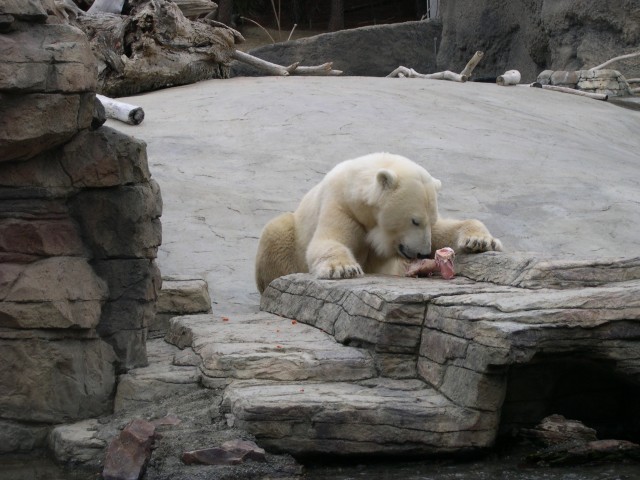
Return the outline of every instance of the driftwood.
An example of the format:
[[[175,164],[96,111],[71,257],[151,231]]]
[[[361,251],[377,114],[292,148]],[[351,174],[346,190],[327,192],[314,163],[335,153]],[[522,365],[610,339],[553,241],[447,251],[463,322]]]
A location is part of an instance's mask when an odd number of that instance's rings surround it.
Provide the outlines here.
[[[543,85],[537,82],[535,82],[529,85],[535,88],[541,88],[545,90],[549,90],[581,96],[604,101],[608,100],[608,95],[604,94],[587,92],[571,88],[552,85]]]
[[[459,82],[466,82],[470,77],[474,69],[483,57],[484,53],[480,51],[477,51],[464,68],[461,73],[457,73],[450,71],[445,71],[428,74],[423,74],[419,73],[413,69],[402,66],[400,66],[388,75],[387,78],[393,77],[404,78],[417,78],[428,79],[445,80]]]
[[[256,57],[241,51],[237,50],[232,55],[234,59],[246,63],[267,73],[273,75],[281,76],[298,75],[332,75],[340,75],[344,72],[337,70],[333,70],[331,62],[316,66],[300,66],[298,62],[286,67],[269,62]]]
[[[104,106],[106,117],[113,119],[132,125],[139,125],[144,119],[144,110],[140,107],[115,100],[98,94],[96,97],[102,104]]]
[[[87,10],[87,14],[109,13],[114,14],[120,14],[124,5],[124,0],[95,0],[91,7]]]
[[[425,79],[446,80],[460,82],[467,82],[468,77],[449,71],[444,71],[431,74],[422,74],[417,72],[413,69],[402,66],[400,66],[387,76],[387,78],[393,77],[404,78],[420,78]]]
[[[111,13],[122,9],[123,0],[95,0],[93,13],[78,14],[68,9],[64,3],[69,0],[58,0],[61,15],[86,33],[98,63],[98,93],[108,97],[126,96],[172,86],[189,84],[208,79],[229,77],[231,60],[235,59],[249,63],[273,75],[341,75],[342,71],[334,70],[331,63],[316,66],[304,67],[297,63],[286,67],[273,64],[236,50],[235,46],[245,40],[239,32],[211,19],[189,20],[181,8],[189,15],[203,14],[218,6],[209,0],[129,0],[127,4],[131,10],[127,16]]]
[[[125,96],[172,86],[188,84],[211,78],[229,78],[230,65],[238,37],[230,29],[211,25],[204,21],[192,21],[187,19],[175,3],[167,0],[136,0],[128,16],[103,13],[79,15],[71,22],[87,34],[98,63],[98,92],[109,97]]]
[[[460,74],[461,76],[465,76],[469,79],[472,75],[473,71],[477,65],[482,59],[485,53],[481,51],[477,51],[474,55],[469,61],[465,67]]]
[[[180,9],[186,18],[197,17],[203,15],[210,15],[215,14],[218,8],[217,4],[210,0],[172,0]]]
[[[630,54],[620,55],[622,56],[615,57],[597,66],[590,69],[589,70],[589,71],[593,71],[602,69],[610,65],[611,64],[616,62],[622,60],[635,57],[640,55],[640,50],[639,52],[635,52]]]

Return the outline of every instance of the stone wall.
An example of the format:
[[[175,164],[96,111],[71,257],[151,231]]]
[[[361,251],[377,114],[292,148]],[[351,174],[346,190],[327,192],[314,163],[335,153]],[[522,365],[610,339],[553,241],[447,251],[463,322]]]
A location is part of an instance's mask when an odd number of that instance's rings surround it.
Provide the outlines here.
[[[440,3],[443,26],[442,39],[438,54],[438,69],[461,70],[476,50],[484,50],[485,56],[474,72],[476,76],[497,76],[507,70],[516,69],[522,73],[523,82],[532,82],[540,72],[546,69],[559,70],[577,70],[591,68],[611,58],[637,49],[640,38],[640,3],[623,0],[519,0],[507,2],[495,2],[488,0],[454,0]],[[637,61],[618,64],[614,66],[629,78],[640,73],[640,65]]]
[[[333,62],[333,68],[342,71],[345,76],[385,76],[401,65],[413,68],[420,72],[433,72],[436,68],[436,59],[435,42],[441,37],[442,25],[437,21],[416,21],[403,23],[372,26],[324,34],[292,41],[268,45],[252,49],[249,53],[262,59],[281,65],[289,65],[298,61],[304,66],[318,65],[328,62]],[[261,71],[236,61],[232,63],[232,76],[258,76],[265,74]]]
[[[161,239],[161,200],[159,187],[149,175],[145,144],[101,125],[105,119],[95,98],[97,67],[86,37],[79,30],[64,23],[49,0],[5,0],[0,3],[0,346],[0,452],[29,450],[43,444],[50,425],[101,415],[111,411],[117,371],[147,364],[145,345],[147,327],[155,313],[155,302],[161,281],[155,258]]]

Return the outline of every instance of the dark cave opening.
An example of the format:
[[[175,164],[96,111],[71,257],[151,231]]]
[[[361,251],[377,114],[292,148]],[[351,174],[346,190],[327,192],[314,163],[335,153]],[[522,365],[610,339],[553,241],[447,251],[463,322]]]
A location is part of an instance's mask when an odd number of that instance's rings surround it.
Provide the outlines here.
[[[533,428],[548,415],[559,414],[568,419],[581,421],[585,425],[596,430],[598,439],[608,439],[627,440],[640,444],[640,386],[616,370],[616,361],[593,358],[583,358],[575,352],[568,355],[537,355],[530,363],[511,366],[509,370],[507,390],[502,410],[499,433],[500,437],[517,436],[521,428]]]

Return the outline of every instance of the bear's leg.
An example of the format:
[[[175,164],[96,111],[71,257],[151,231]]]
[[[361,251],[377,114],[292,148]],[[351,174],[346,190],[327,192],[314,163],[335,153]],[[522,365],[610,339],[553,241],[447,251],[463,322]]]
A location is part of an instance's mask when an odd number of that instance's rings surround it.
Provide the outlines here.
[[[432,253],[441,248],[446,247],[451,247],[458,253],[480,252],[491,251],[502,251],[503,248],[500,240],[492,236],[486,226],[478,220],[463,220],[439,219],[432,228]]]
[[[305,271],[304,267],[299,266],[297,260],[295,226],[294,218],[292,213],[285,213],[271,220],[265,227],[261,235],[256,256],[255,275],[256,284],[260,294],[264,291],[271,281],[281,276]]]
[[[306,261],[310,272],[319,278],[330,278],[334,279],[358,277],[363,275],[363,268],[357,259],[358,255],[363,255],[363,242],[367,234],[360,225],[346,215],[339,214],[340,209],[326,209],[332,213],[320,217],[314,235],[307,248],[306,255]]]
[[[352,278],[364,275],[361,265],[355,259],[350,249],[340,242],[332,239],[325,239],[323,240],[313,240],[309,245],[307,252],[307,261],[310,272],[318,278],[331,279]]]

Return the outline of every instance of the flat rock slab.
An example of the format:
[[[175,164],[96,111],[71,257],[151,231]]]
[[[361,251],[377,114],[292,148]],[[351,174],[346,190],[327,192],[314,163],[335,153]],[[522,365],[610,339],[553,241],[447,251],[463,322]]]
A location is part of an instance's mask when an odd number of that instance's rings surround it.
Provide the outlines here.
[[[238,382],[231,384],[224,393],[223,407],[232,417],[235,425],[252,433],[265,448],[297,454],[321,453],[344,454],[394,453],[401,454],[431,454],[462,451],[489,446],[494,438],[495,418],[457,405],[419,380],[394,380],[377,379],[358,383],[311,383]]]
[[[309,275],[297,274],[276,279],[265,291],[261,300],[261,309],[288,318],[294,318],[330,333],[341,343],[367,345],[379,352],[402,353],[416,353],[428,305],[433,299],[445,295],[460,295],[476,293],[518,292],[522,290],[488,283],[478,283],[459,277],[447,281],[437,277],[425,278],[405,278],[389,276],[369,276],[346,280],[317,280]]]
[[[565,355],[609,362],[612,372],[640,385],[640,346],[636,340],[640,335],[640,286],[634,260],[617,263],[608,261],[558,262],[550,261],[541,269],[541,262],[503,255],[473,255],[465,260],[467,271],[479,271],[482,266],[495,283],[475,282],[459,277],[449,281],[433,278],[415,279],[369,276],[357,279],[337,281],[319,280],[304,274],[292,275],[275,280],[264,293],[261,306],[265,310],[320,327],[334,334],[339,341],[366,347],[375,354],[404,355],[405,362],[415,362],[418,376],[459,405],[497,413],[501,407],[507,387],[508,366],[528,363],[541,356]],[[566,265],[564,272],[581,271],[585,280],[581,286],[577,275],[570,274],[574,288],[558,288],[564,281],[557,283],[554,289],[540,288],[540,281],[534,282],[537,289],[515,288],[510,284],[524,284],[516,279],[532,278],[541,272],[551,272]],[[599,287],[583,288],[598,278]],[[622,281],[603,282],[617,277]]]
[[[330,381],[350,381],[371,378],[377,375],[372,355],[366,350],[345,346],[337,342],[331,335],[304,324],[265,313],[225,317],[217,315],[197,315],[173,317],[166,340],[181,348],[190,346],[201,359],[200,368],[203,375],[203,382],[209,386],[223,386],[233,379],[246,379]]]

